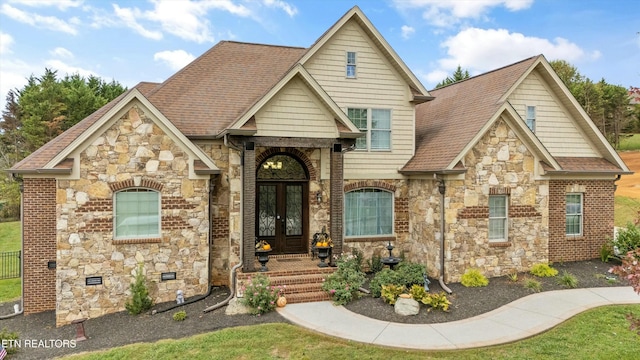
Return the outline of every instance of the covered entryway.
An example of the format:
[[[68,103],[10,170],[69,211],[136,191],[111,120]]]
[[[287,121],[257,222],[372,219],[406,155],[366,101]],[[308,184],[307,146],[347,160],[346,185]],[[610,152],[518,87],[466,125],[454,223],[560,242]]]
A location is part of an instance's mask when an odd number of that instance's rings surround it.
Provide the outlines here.
[[[308,252],[308,210],[309,206],[308,193],[309,174],[302,161],[290,154],[274,154],[266,159],[259,165],[256,176],[256,227],[255,232],[258,240],[266,240],[273,249],[272,254],[302,254]]]

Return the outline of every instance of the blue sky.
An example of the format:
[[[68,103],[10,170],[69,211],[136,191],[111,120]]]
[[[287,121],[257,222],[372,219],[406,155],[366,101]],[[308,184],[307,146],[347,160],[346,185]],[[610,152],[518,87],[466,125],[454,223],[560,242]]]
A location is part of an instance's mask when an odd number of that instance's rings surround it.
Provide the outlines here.
[[[550,60],[563,59],[576,66],[581,73],[595,81],[604,78],[607,82],[627,87],[640,85],[640,7],[635,0],[394,0],[203,0],[199,1],[175,0],[0,0],[0,106],[4,109],[6,93],[11,89],[22,88],[31,74],[41,76],[46,68],[57,70],[59,75],[78,73],[84,76],[93,74],[108,81],[115,80],[128,87],[143,81],[161,82],[221,40],[309,47],[352,6],[358,5],[395,50],[429,90],[460,65],[473,75],[487,71],[542,53]]]

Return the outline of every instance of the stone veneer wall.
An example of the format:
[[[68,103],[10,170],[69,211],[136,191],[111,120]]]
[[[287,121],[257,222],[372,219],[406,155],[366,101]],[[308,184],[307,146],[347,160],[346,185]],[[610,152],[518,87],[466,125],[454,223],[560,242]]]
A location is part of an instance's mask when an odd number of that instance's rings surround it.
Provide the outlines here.
[[[56,305],[56,269],[48,269],[48,261],[56,261],[56,208],[55,204],[56,184],[55,178],[25,178],[23,182],[23,240],[23,263],[24,269],[23,278],[24,284],[23,303],[25,315],[55,309]]]
[[[549,260],[554,262],[579,261],[598,258],[603,244],[613,236],[614,218],[614,195],[615,189],[613,180],[551,180],[550,185],[550,197],[549,202],[550,214],[549,243]],[[583,193],[583,236],[566,236],[566,193]]]
[[[535,158],[504,121],[500,119],[463,159],[467,169],[463,180],[455,180],[447,181],[445,219],[446,223],[445,244],[445,281],[457,282],[468,268],[476,268],[489,277],[501,276],[513,271],[526,271],[535,263],[548,261],[549,235],[548,227],[549,221],[548,205],[549,201],[549,184],[545,181],[538,181],[534,179]],[[496,243],[488,241],[488,198],[494,194],[508,194],[508,241]]]
[[[137,107],[133,107],[80,154],[80,180],[59,180],[56,193],[57,233],[57,297],[56,322],[58,326],[80,318],[93,318],[109,313],[123,310],[126,300],[130,298],[129,288],[139,263],[143,264],[151,296],[155,302],[174,301],[176,290],[182,289],[187,297],[205,293],[208,286],[208,180],[189,180],[188,156],[180,147]],[[139,185],[158,190],[161,194],[161,237],[157,239],[113,240],[113,191]],[[103,276],[103,285],[85,286],[85,279],[90,276]],[[177,280],[160,281],[161,272],[176,272]]]

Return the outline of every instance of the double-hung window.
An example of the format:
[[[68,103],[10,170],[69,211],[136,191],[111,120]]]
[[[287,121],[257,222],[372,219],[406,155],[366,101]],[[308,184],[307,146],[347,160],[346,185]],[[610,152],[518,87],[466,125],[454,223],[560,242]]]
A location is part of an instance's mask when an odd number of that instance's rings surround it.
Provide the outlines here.
[[[534,106],[527,106],[526,109],[526,122],[527,126],[531,129],[531,131],[535,132],[536,116],[536,107]]]
[[[114,239],[155,238],[160,237],[160,193],[153,190],[141,188],[134,188],[116,192],[114,198]]]
[[[566,195],[566,235],[576,236],[582,235],[583,213],[583,195],[580,193],[570,193]]]
[[[489,198],[489,241],[504,242],[508,239],[507,233],[508,207],[507,195],[491,195]]]
[[[378,189],[369,188],[346,192],[345,197],[345,236],[393,236],[393,193],[388,191]]]
[[[391,109],[348,108],[347,114],[349,118],[358,129],[366,133],[366,137],[361,137],[356,140],[356,149],[361,150],[391,150]]]
[[[346,77],[349,78],[356,78],[356,52],[347,52],[346,55]]]

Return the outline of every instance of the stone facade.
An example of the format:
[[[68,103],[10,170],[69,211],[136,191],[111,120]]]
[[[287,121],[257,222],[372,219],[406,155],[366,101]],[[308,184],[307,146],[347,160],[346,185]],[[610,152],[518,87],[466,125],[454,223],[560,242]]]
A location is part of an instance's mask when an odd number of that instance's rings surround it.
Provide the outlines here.
[[[67,324],[76,319],[91,318],[122,310],[131,293],[129,289],[139,263],[143,265],[151,296],[155,302],[173,301],[177,290],[181,289],[187,297],[206,293],[208,286],[208,196],[209,180],[189,179],[189,160],[186,152],[139,108],[133,107],[80,153],[80,176],[78,180],[58,180],[56,193],[57,239],[57,273],[56,278],[57,298],[56,325]],[[161,237],[147,239],[114,239],[113,220],[115,191],[139,187],[159,191],[161,199]],[[86,277],[102,276],[102,285],[86,286]],[[176,272],[176,280],[161,281],[160,277],[163,272]]]

